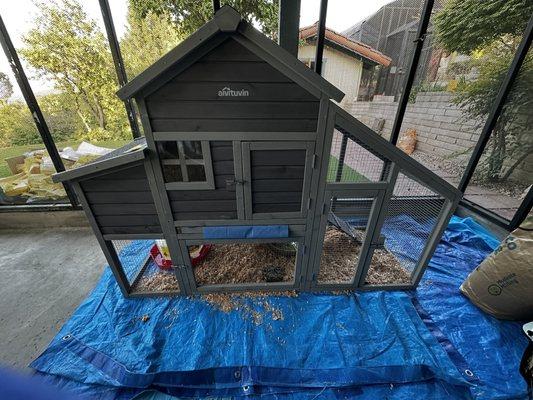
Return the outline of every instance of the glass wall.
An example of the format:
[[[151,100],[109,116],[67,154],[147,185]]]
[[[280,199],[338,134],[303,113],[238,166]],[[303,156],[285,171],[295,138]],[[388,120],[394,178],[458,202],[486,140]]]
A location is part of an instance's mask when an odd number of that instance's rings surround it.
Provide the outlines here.
[[[530,48],[525,60],[513,85],[497,122],[465,193],[465,198],[509,220],[513,217],[515,213],[533,182],[533,116],[531,112],[533,101],[532,89],[533,85],[533,54]]]
[[[420,61],[418,65],[405,116],[401,125],[398,147],[457,187],[465,171],[488,115],[517,49],[530,16],[521,13],[517,16],[508,15],[517,21],[512,33],[506,28],[499,28],[497,22],[486,17],[487,10],[494,5],[490,2],[484,2],[477,10],[461,9],[453,0],[438,0],[433,10]],[[469,189],[473,195],[472,200],[481,204],[510,218],[519,203],[509,185],[476,178]],[[483,32],[500,32],[492,39],[483,39]]]
[[[423,0],[391,0],[372,2],[346,10],[346,4],[339,4],[339,10],[335,12],[335,2],[329,5],[326,26],[332,30],[326,36],[324,77],[341,89],[346,94],[340,105],[384,138],[389,139],[408,68],[414,45],[413,41],[419,24]]]
[[[98,2],[64,1],[35,3],[29,0],[23,0],[15,5],[4,1],[0,6],[0,12],[19,58],[65,167],[70,168],[89,162],[132,139],[123,103],[115,95],[118,85],[107,39],[104,33]],[[47,152],[6,58],[2,53],[0,65],[0,151],[0,205],[69,203],[63,185],[52,183],[51,176],[56,170]]]

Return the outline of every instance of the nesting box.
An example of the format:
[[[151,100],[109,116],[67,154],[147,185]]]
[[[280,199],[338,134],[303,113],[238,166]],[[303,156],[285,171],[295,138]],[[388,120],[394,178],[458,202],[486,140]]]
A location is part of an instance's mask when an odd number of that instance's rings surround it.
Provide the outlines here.
[[[117,92],[123,101],[134,97],[139,109],[145,136],[83,167],[56,174],[54,180],[71,182],[125,296],[142,296],[252,290],[410,289],[416,286],[461,195],[456,189],[358,121],[336,104],[344,94],[250,25],[234,9],[225,6],[207,24]],[[166,239],[172,263],[171,271],[160,270],[149,255],[155,239]]]

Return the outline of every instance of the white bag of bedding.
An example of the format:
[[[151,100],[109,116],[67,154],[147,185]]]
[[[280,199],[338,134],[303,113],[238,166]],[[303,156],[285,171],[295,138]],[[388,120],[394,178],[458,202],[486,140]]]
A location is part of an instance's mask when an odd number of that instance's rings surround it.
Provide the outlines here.
[[[506,237],[497,249],[484,260],[466,279],[460,287],[461,291],[478,307],[497,318],[512,320],[533,320],[533,215],[530,214],[521,226]]]

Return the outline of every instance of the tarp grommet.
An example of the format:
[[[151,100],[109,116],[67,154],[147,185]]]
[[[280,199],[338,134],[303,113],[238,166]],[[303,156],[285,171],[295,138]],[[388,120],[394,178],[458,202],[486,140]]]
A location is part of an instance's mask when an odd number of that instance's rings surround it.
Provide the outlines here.
[[[472,377],[474,376],[473,372],[471,370],[467,369],[464,372],[467,376]]]
[[[65,341],[69,340],[72,336],[71,334],[67,334],[61,338],[63,339],[61,340]]]

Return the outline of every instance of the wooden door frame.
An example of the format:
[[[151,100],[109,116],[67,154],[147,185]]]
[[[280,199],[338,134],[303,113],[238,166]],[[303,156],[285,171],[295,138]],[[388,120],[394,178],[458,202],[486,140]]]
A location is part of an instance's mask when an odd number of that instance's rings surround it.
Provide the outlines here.
[[[242,185],[244,202],[245,218],[248,220],[267,219],[274,218],[306,218],[311,206],[310,201],[310,197],[312,174],[314,159],[315,141],[289,141],[280,143],[276,141],[241,141],[242,160],[242,171],[243,183]],[[256,213],[253,212],[252,170],[250,153],[255,150],[306,150],[303,179],[302,196],[300,207],[300,211],[290,212]]]
[[[326,184],[322,209],[322,213],[320,217],[318,234],[314,246],[314,251],[313,264],[309,266],[310,275],[310,290],[353,290],[359,287],[359,279],[361,271],[365,266],[369,254],[372,253],[372,249],[375,239],[379,237],[379,232],[375,232],[380,229],[378,223],[386,195],[388,182],[366,182],[364,183],[336,183]],[[343,283],[339,282],[325,283],[318,283],[318,277],[320,270],[320,263],[323,247],[324,238],[328,222],[328,215],[331,208],[332,199],[338,197],[373,198],[372,204],[365,229],[365,235],[358,258],[357,264],[353,278],[350,282]]]

